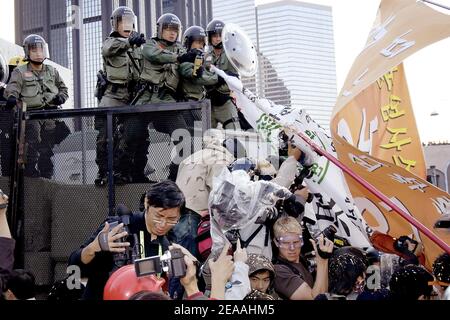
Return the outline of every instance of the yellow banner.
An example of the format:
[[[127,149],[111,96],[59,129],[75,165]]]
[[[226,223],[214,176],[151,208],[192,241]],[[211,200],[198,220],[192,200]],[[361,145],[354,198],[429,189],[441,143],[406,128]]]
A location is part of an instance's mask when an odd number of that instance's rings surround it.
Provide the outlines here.
[[[433,43],[450,36],[450,16],[444,14],[432,9],[420,1],[410,0],[382,0],[376,21],[364,49],[356,59],[351,69],[334,108],[330,128],[339,160],[345,164],[385,195],[406,212],[418,220],[446,243],[450,245],[450,234],[432,228],[442,214],[447,213],[450,207],[450,195],[419,178],[425,176],[422,153],[413,151],[420,142],[411,109],[409,96],[401,62],[411,54]],[[412,235],[425,246],[426,266],[430,268],[433,260],[444,251],[400,216],[350,177],[345,176],[356,204],[368,224],[375,230],[397,237],[403,235]],[[397,167],[390,162],[399,163]],[[357,146],[361,151],[351,145]]]
[[[395,164],[415,174],[423,179],[426,179],[426,167],[421,143],[411,103],[404,71],[403,64],[400,64],[363,91],[342,109],[337,116],[338,120],[338,135],[342,137],[355,147],[375,157]]]
[[[443,230],[433,228],[434,224],[442,214],[447,213],[450,206],[450,195],[409,172],[390,163],[372,157],[348,144],[343,138],[335,137],[334,142],[340,161],[346,165],[385,195],[405,212],[414,217],[434,233],[438,237],[450,245],[450,233]],[[426,263],[427,267],[431,267],[434,259],[444,251],[411,225],[387,205],[346,174],[346,178],[355,202],[363,217],[372,229],[396,237],[404,235],[412,235],[417,240],[423,243],[425,249]]]

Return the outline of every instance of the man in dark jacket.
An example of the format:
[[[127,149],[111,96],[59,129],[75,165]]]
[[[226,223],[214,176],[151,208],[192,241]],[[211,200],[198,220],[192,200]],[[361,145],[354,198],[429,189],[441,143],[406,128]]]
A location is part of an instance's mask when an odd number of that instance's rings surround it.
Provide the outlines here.
[[[103,289],[111,273],[124,264],[130,263],[129,259],[122,259],[131,247],[136,258],[147,257],[163,254],[169,248],[169,242],[165,235],[178,223],[180,216],[180,211],[185,202],[183,194],[173,181],[164,181],[152,185],[146,195],[144,212],[140,212],[121,217],[117,216],[109,217],[81,247],[72,253],[69,259],[69,265],[76,265],[80,267],[82,276],[89,278],[83,297],[85,299],[101,300],[103,296]],[[128,224],[128,233],[123,230],[124,224]],[[120,239],[126,240],[120,243]],[[113,227],[115,223],[120,223]]]

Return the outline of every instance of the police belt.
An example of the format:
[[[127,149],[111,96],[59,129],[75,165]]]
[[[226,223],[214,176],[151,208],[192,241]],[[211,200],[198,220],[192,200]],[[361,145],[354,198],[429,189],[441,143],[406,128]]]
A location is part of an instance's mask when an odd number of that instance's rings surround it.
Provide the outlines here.
[[[166,93],[173,95],[175,92],[171,89],[163,84],[161,85],[154,84],[149,82],[146,83],[147,87],[147,90],[151,93],[160,93],[158,94],[162,96]]]
[[[107,87],[107,88],[111,88],[111,90],[114,94],[115,93],[117,92],[119,88],[128,89],[128,83],[119,84],[117,83],[108,82]]]

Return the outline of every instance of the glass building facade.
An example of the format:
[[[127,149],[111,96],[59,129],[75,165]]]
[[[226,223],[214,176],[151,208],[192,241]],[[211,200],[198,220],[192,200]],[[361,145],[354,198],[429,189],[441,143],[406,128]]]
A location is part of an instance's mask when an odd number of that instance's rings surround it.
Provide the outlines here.
[[[275,2],[255,7],[255,0],[233,0],[227,1],[213,0],[213,16],[225,21],[238,24],[246,31],[258,47],[260,55],[259,63],[260,69],[256,79],[257,92],[277,103],[303,107],[323,128],[328,128],[337,93],[332,11],[331,7],[290,0]]]

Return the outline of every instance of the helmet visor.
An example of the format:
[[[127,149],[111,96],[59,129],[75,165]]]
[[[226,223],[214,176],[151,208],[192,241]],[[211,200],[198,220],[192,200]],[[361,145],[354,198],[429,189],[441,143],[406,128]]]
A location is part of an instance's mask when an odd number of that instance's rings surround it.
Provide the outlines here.
[[[49,59],[49,53],[48,46],[46,43],[36,42],[38,43],[33,43],[28,45],[28,49],[29,55],[30,60],[33,61],[41,62],[45,60],[45,59]]]
[[[135,31],[135,29],[137,25],[136,20],[137,22],[137,18],[135,15],[127,14],[128,15],[123,15],[121,21],[119,22],[119,26],[121,22],[122,24],[122,30],[127,32],[128,31]]]
[[[180,41],[181,37],[181,27],[179,24],[175,23],[165,23],[162,25],[162,29],[163,35],[165,31],[167,35],[168,34],[172,32],[176,32],[177,34],[175,41],[177,40]],[[169,39],[164,39],[167,40]]]

